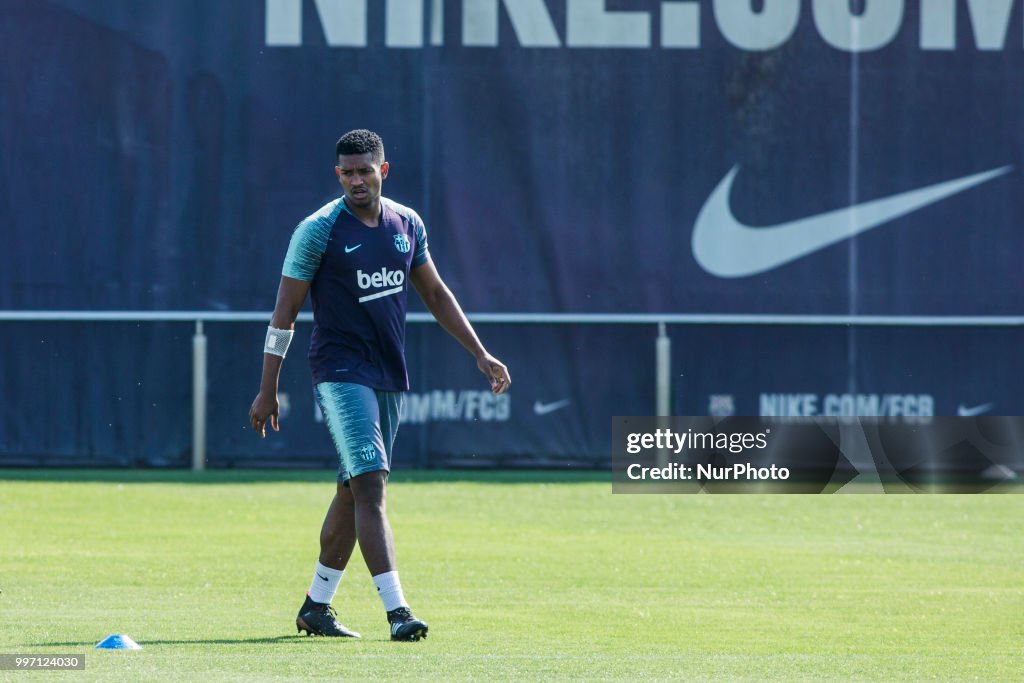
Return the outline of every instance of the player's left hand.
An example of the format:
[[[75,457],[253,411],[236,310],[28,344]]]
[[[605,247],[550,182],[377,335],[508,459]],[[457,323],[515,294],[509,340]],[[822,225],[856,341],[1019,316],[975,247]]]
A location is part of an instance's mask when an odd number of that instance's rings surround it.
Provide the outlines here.
[[[279,410],[279,401],[276,394],[265,393],[261,391],[255,399],[249,411],[249,417],[251,426],[258,434],[261,438],[265,438],[266,434],[266,425],[268,421],[274,431],[280,431],[278,422]]]
[[[487,352],[484,352],[477,357],[477,366],[488,379],[491,387],[492,393],[499,395],[508,391],[511,383],[510,375],[506,366]]]

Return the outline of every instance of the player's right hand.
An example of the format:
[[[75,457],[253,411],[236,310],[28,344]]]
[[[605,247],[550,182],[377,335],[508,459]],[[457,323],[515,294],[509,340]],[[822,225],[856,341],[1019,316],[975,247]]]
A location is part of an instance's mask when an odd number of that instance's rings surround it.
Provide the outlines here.
[[[259,434],[260,438],[265,438],[265,428],[268,418],[273,431],[279,431],[278,419],[279,407],[278,399],[276,393],[272,394],[267,394],[260,392],[255,399],[249,411],[249,417],[252,428]]]

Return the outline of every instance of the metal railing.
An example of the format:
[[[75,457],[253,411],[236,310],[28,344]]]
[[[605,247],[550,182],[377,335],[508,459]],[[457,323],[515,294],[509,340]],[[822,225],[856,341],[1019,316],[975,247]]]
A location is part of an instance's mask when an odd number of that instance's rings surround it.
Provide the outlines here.
[[[895,316],[705,314],[476,313],[466,315],[475,324],[501,323],[510,324],[628,324],[655,325],[658,333],[655,342],[655,415],[669,416],[671,407],[671,340],[665,327],[670,324],[728,325],[906,326],[915,327],[1005,327],[1024,326],[1024,316]],[[270,322],[271,312],[189,311],[0,311],[0,322],[193,322],[195,326],[193,338],[193,403],[192,466],[194,470],[204,470],[206,461],[207,393],[207,339],[203,324],[214,322]],[[434,319],[429,313],[411,312],[406,316],[409,324],[433,323]],[[297,317],[298,322],[313,322],[312,312],[303,312]]]

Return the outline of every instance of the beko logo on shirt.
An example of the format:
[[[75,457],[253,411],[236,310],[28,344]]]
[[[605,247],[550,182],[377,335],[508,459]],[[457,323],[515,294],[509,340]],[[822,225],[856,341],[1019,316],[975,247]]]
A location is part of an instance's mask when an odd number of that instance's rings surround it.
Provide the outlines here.
[[[404,282],[404,273],[401,271],[390,271],[383,267],[379,272],[374,272],[371,274],[364,273],[360,270],[357,271],[357,278],[360,289],[368,289],[372,287],[388,287],[401,286]]]
[[[383,287],[390,287],[388,289],[360,297],[358,302],[364,302],[401,292],[405,279],[405,273],[400,270],[391,271],[386,268],[381,268],[379,272],[365,273],[361,270],[357,270],[357,283],[360,289],[367,289]]]

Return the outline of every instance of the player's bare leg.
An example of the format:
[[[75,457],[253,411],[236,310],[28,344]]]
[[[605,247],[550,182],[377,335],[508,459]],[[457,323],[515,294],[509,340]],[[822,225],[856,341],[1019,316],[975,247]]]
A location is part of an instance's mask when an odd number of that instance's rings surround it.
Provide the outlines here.
[[[351,555],[356,541],[354,500],[350,489],[339,483],[336,494],[330,505],[322,526],[320,538],[320,555],[309,592],[296,620],[298,632],[305,630],[308,635],[319,635],[337,637],[359,637],[359,635],[339,622],[335,611],[330,605]]]
[[[387,471],[381,470],[360,475],[351,479],[350,484],[354,501],[355,518],[354,523],[360,549],[370,573],[374,576],[395,570],[395,559],[392,533],[386,514],[386,497]]]
[[[426,624],[413,616],[404,597],[395,566],[395,557],[392,532],[386,514],[386,503],[387,471],[380,470],[353,477],[350,482],[355,503],[355,526],[360,548],[385,608],[390,627],[392,640],[418,640],[426,637],[428,628]]]
[[[356,540],[354,499],[350,488],[339,483],[337,487],[337,493],[329,507],[322,526],[320,538],[320,553],[319,560],[322,565],[343,571],[347,565],[355,546]]]

